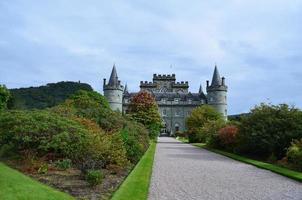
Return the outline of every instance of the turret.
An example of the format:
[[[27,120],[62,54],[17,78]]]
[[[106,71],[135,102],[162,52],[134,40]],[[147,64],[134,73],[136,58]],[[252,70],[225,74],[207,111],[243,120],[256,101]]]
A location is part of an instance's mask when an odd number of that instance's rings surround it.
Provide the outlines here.
[[[116,68],[114,64],[113,67],[110,78],[108,84],[106,84],[106,79],[104,79],[103,86],[104,95],[108,101],[110,106],[112,110],[122,112],[122,103],[124,88],[121,84],[120,80],[118,80],[118,78]]]
[[[199,90],[199,92],[197,93],[202,94],[203,93],[202,86],[203,85],[200,85]]]
[[[127,83],[126,83],[123,94],[129,94]]]
[[[227,119],[227,87],[225,84],[225,79],[224,77],[220,78],[220,77],[217,66],[215,65],[214,73],[212,79],[211,85],[209,85],[209,81],[207,81],[207,86],[206,91],[207,89],[207,94],[208,104],[212,106],[220,113],[221,113],[225,120]]]

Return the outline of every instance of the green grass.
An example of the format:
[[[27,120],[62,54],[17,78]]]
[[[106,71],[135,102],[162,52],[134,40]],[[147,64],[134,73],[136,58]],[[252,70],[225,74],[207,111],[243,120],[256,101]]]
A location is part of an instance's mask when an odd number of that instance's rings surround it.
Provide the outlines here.
[[[198,144],[191,144],[198,147],[204,148],[215,153],[217,153],[226,156],[235,160],[239,161],[256,166],[256,167],[268,170],[295,180],[302,182],[302,173],[300,172],[295,171],[279,166],[273,164],[267,163],[260,161],[255,160],[241,156],[240,156],[236,154],[220,150],[207,147],[205,144],[201,144],[197,143]]]
[[[61,192],[51,188],[36,181],[27,176],[26,176],[19,172],[15,170],[10,168],[2,163],[0,163],[0,199],[7,200],[64,200],[70,200],[75,199],[67,194]]]
[[[188,139],[184,137],[177,137],[176,139],[184,143],[189,143]]]
[[[120,187],[114,194],[111,200],[146,200],[148,197],[148,193],[151,176],[154,157],[156,147],[156,143],[153,142],[145,154],[126,179]]]

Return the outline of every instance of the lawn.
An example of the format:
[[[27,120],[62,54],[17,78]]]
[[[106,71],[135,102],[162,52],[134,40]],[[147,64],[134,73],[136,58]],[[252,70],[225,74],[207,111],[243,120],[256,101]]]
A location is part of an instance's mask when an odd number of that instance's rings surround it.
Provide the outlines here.
[[[268,163],[248,158],[232,153],[220,150],[207,147],[205,144],[199,143],[194,144],[194,142],[192,145],[202,148],[204,148],[215,153],[217,153],[242,162],[253,165],[259,168],[265,169],[279,174],[298,181],[301,182],[302,182],[302,173],[300,172],[294,171],[283,167]]]
[[[32,200],[36,199],[43,200],[70,200],[74,199],[69,195],[51,188],[36,181],[30,178],[15,170],[10,168],[2,163],[0,163],[0,199],[7,200]]]
[[[148,197],[148,193],[151,176],[154,157],[156,147],[156,143],[152,143],[149,148],[145,154],[133,170],[120,187],[115,193],[112,198],[112,200],[146,200]]]

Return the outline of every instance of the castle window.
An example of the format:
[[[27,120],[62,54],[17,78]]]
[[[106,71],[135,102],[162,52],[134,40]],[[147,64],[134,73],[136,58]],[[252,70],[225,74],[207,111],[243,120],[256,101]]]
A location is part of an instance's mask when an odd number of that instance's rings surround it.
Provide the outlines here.
[[[166,116],[167,114],[166,110],[164,108],[163,112],[163,116]]]
[[[213,102],[214,98],[213,100],[213,97],[210,97],[210,102]]]
[[[192,104],[192,99],[189,99],[188,102],[190,104]]]
[[[179,103],[179,98],[175,98],[174,101],[175,103]]]
[[[175,116],[180,116],[180,110],[177,109],[175,112]]]

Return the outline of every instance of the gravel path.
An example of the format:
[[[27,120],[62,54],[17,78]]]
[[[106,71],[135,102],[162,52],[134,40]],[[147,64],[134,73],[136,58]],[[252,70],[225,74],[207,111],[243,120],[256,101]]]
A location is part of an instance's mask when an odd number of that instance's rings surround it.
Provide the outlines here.
[[[151,183],[149,191],[149,200],[225,200],[288,200],[286,199],[302,200],[302,184],[282,176],[276,174],[269,171],[260,169],[199,148],[187,144],[181,143],[172,138],[160,137],[157,146]]]

